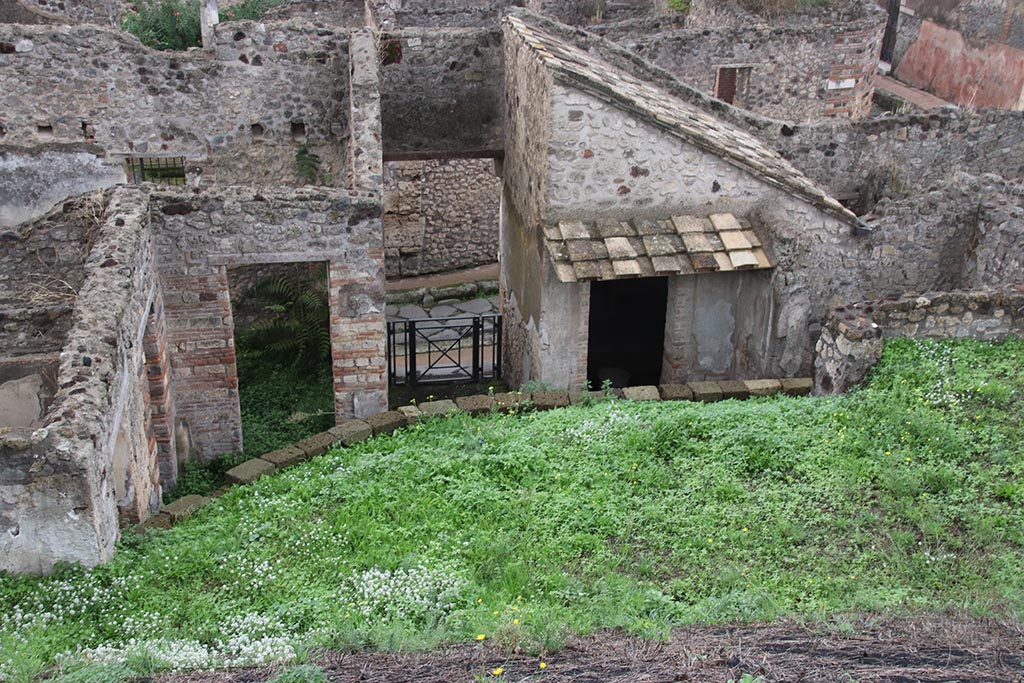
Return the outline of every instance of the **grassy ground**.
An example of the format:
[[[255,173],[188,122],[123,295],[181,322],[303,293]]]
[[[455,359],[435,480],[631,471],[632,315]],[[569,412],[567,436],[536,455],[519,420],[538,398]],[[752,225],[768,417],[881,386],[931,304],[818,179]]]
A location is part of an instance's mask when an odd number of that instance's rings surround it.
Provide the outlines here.
[[[531,651],[555,650],[567,635],[612,627],[655,638],[676,624],[769,620],[785,615],[818,618],[849,612],[953,611],[1018,618],[1024,605],[1024,400],[1024,341],[992,346],[973,343],[892,343],[867,388],[838,398],[777,398],[713,404],[610,402],[529,415],[443,418],[327,456],[229,493],[184,525],[123,540],[114,562],[90,572],[71,568],[48,579],[0,577],[0,677],[23,682],[56,664],[71,677],[115,680],[159,669],[234,665],[303,657],[314,647],[416,648],[476,639]]]

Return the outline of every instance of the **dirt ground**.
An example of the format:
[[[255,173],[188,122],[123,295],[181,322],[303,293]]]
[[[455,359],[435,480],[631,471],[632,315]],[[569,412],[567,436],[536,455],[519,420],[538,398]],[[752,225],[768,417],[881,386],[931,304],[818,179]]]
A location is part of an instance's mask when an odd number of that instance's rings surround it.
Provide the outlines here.
[[[899,682],[1024,682],[1024,631],[1019,623],[959,617],[933,616],[901,619],[865,617],[814,625],[783,622],[764,625],[680,628],[668,642],[645,641],[614,631],[571,640],[561,651],[544,656],[505,653],[486,643],[459,644],[419,653],[357,652],[331,652],[315,660],[325,668],[329,683],[437,683],[453,681],[544,681],[548,683],[664,683],[684,681],[725,683],[748,673],[766,682],[784,681]],[[274,674],[272,667],[231,672],[160,676],[155,683],[260,683]],[[491,672],[500,667],[499,677]]]

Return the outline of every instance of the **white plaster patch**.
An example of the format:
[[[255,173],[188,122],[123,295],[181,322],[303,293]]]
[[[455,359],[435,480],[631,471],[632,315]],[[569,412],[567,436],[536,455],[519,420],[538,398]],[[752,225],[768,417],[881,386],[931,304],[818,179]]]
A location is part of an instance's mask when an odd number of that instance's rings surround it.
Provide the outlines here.
[[[43,385],[42,377],[36,373],[25,377],[0,384],[0,428],[38,428],[42,410],[40,395]]]

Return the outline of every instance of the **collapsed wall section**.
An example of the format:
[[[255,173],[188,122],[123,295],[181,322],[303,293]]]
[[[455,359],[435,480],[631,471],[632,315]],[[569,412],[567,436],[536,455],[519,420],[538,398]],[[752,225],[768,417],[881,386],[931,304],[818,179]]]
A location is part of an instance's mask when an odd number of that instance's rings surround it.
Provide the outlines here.
[[[118,532],[118,519],[141,520],[159,505],[160,483],[149,432],[149,390],[143,341],[149,312],[157,287],[147,229],[144,194],[121,189],[112,197],[85,268],[84,284],[78,292],[73,323],[62,351],[52,405],[37,430],[13,429],[0,434],[0,569],[13,572],[46,573],[57,561],[76,562],[91,566],[110,558]]]

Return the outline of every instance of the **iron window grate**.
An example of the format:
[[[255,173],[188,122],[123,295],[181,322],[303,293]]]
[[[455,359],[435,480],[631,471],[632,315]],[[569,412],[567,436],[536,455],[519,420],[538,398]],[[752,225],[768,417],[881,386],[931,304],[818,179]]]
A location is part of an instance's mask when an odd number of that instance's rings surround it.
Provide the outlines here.
[[[130,182],[136,184],[147,182],[169,185],[184,186],[186,182],[185,161],[184,157],[159,157],[157,158],[128,158],[126,162]]]

